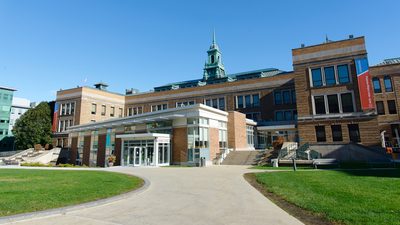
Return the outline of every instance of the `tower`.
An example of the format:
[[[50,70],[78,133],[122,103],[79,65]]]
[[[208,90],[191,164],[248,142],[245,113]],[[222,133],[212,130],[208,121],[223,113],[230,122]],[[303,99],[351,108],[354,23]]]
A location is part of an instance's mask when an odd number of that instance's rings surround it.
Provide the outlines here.
[[[222,62],[222,56],[218,46],[216,42],[215,34],[214,30],[212,44],[207,52],[208,54],[208,58],[205,64],[204,69],[203,80],[215,79],[222,78],[226,77],[225,72],[224,66]]]

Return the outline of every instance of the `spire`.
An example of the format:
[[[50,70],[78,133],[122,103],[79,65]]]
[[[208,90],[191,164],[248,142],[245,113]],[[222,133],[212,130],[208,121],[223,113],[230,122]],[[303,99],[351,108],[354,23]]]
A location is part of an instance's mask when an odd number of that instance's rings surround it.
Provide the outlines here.
[[[216,42],[216,39],[215,30],[214,28],[213,32],[212,45],[211,43],[210,49],[215,49],[219,50],[219,48]]]

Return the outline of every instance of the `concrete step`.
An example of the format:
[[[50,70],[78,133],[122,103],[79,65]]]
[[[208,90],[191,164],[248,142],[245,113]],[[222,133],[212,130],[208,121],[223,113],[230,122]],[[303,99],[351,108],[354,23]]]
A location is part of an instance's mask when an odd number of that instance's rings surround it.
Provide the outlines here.
[[[222,165],[252,165],[256,164],[256,162],[257,156],[261,153],[258,151],[252,150],[250,151],[233,151],[229,153],[222,163]]]

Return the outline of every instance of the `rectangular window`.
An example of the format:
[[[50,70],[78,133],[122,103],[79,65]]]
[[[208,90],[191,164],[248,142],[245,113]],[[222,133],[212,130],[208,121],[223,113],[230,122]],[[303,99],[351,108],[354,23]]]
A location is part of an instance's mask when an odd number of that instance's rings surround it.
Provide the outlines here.
[[[71,105],[71,114],[74,115],[75,109],[75,102],[72,102]]]
[[[244,108],[243,100],[243,96],[237,96],[237,108]]]
[[[284,111],[284,120],[288,121],[292,120],[292,111]]]
[[[249,95],[245,95],[245,108],[247,108],[251,107],[251,96]]]
[[[321,70],[320,68],[315,68],[317,69],[313,69],[311,70],[312,76],[312,81],[313,87],[319,87],[323,85],[322,79],[322,75]]]
[[[384,115],[385,113],[385,111],[383,101],[376,101],[376,107],[378,115]]]
[[[132,116],[133,114],[133,108],[128,108],[127,116]]]
[[[326,142],[326,138],[325,127],[323,126],[316,126],[315,129],[316,134],[316,138],[317,142]]]
[[[60,109],[61,114],[59,115],[65,115],[65,104],[61,104],[60,107],[61,105],[61,111]]]
[[[291,99],[290,95],[290,91],[284,91],[282,92],[283,98],[283,104],[290,104],[290,99]]]
[[[212,107],[214,108],[218,108],[218,99],[212,99]]]
[[[397,114],[397,112],[395,100],[388,100],[387,102],[388,106],[389,114]]]
[[[326,112],[324,96],[314,96],[315,109],[315,113],[318,114],[326,114]]]
[[[338,97],[335,93],[334,95],[327,95],[328,105],[329,114],[330,113],[339,113],[339,106]]]
[[[296,94],[295,90],[292,90],[291,92],[292,104],[296,104]]]
[[[97,105],[93,103],[92,102],[91,113],[92,114],[96,114],[97,109]]]
[[[349,136],[351,142],[361,142],[359,128],[358,124],[348,124]]]
[[[205,105],[206,103],[206,105],[211,107],[212,106],[211,103],[211,99],[207,99]]]
[[[106,115],[106,106],[104,105],[102,105],[102,108],[101,115],[104,116]]]
[[[65,104],[66,106],[66,110],[65,114],[68,115],[70,114],[70,103]]]
[[[343,93],[345,94],[341,94],[341,98],[342,108],[343,113],[352,112],[354,112],[354,108],[352,94],[350,93]]]
[[[278,121],[283,121],[284,118],[283,111],[276,111],[275,114],[275,120]]]
[[[372,79],[373,86],[374,90],[374,93],[381,93],[382,91],[381,92],[381,87],[379,78],[375,77],[373,78]]]
[[[330,67],[325,67],[324,69],[326,85],[332,85],[336,84],[335,73],[334,67],[332,66]]]
[[[223,110],[225,110],[225,99],[223,98],[219,98],[218,103],[219,101],[219,104],[218,109]]]
[[[254,94],[253,96],[252,94],[253,106],[254,107],[259,107],[260,105],[260,103],[259,94]]]
[[[152,112],[164,110],[168,109],[168,108],[167,104],[160,104],[158,105],[152,105],[151,110],[152,108]]]
[[[111,107],[110,112],[110,116],[113,117],[114,117],[115,113],[115,107]]]
[[[279,105],[282,104],[282,97],[281,92],[277,92],[279,91],[275,92],[274,93],[274,99],[275,105]]]
[[[337,66],[337,68],[339,83],[342,84],[348,83],[350,82],[350,78],[349,74],[348,65],[341,65]]]
[[[342,132],[342,130],[341,125],[333,125],[331,126],[332,134],[332,138],[334,142],[339,141],[343,141]]]
[[[392,86],[392,82],[390,76],[385,76],[384,79],[385,92],[392,92],[393,90]]]

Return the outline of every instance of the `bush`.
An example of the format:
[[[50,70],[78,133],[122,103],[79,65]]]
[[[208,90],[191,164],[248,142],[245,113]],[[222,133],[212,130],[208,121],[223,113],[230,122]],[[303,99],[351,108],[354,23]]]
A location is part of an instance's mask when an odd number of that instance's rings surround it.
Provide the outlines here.
[[[48,164],[44,164],[36,162],[32,163],[21,163],[20,166],[36,167],[50,167],[53,165]]]
[[[57,167],[75,167],[75,165],[71,164],[58,164]]]

